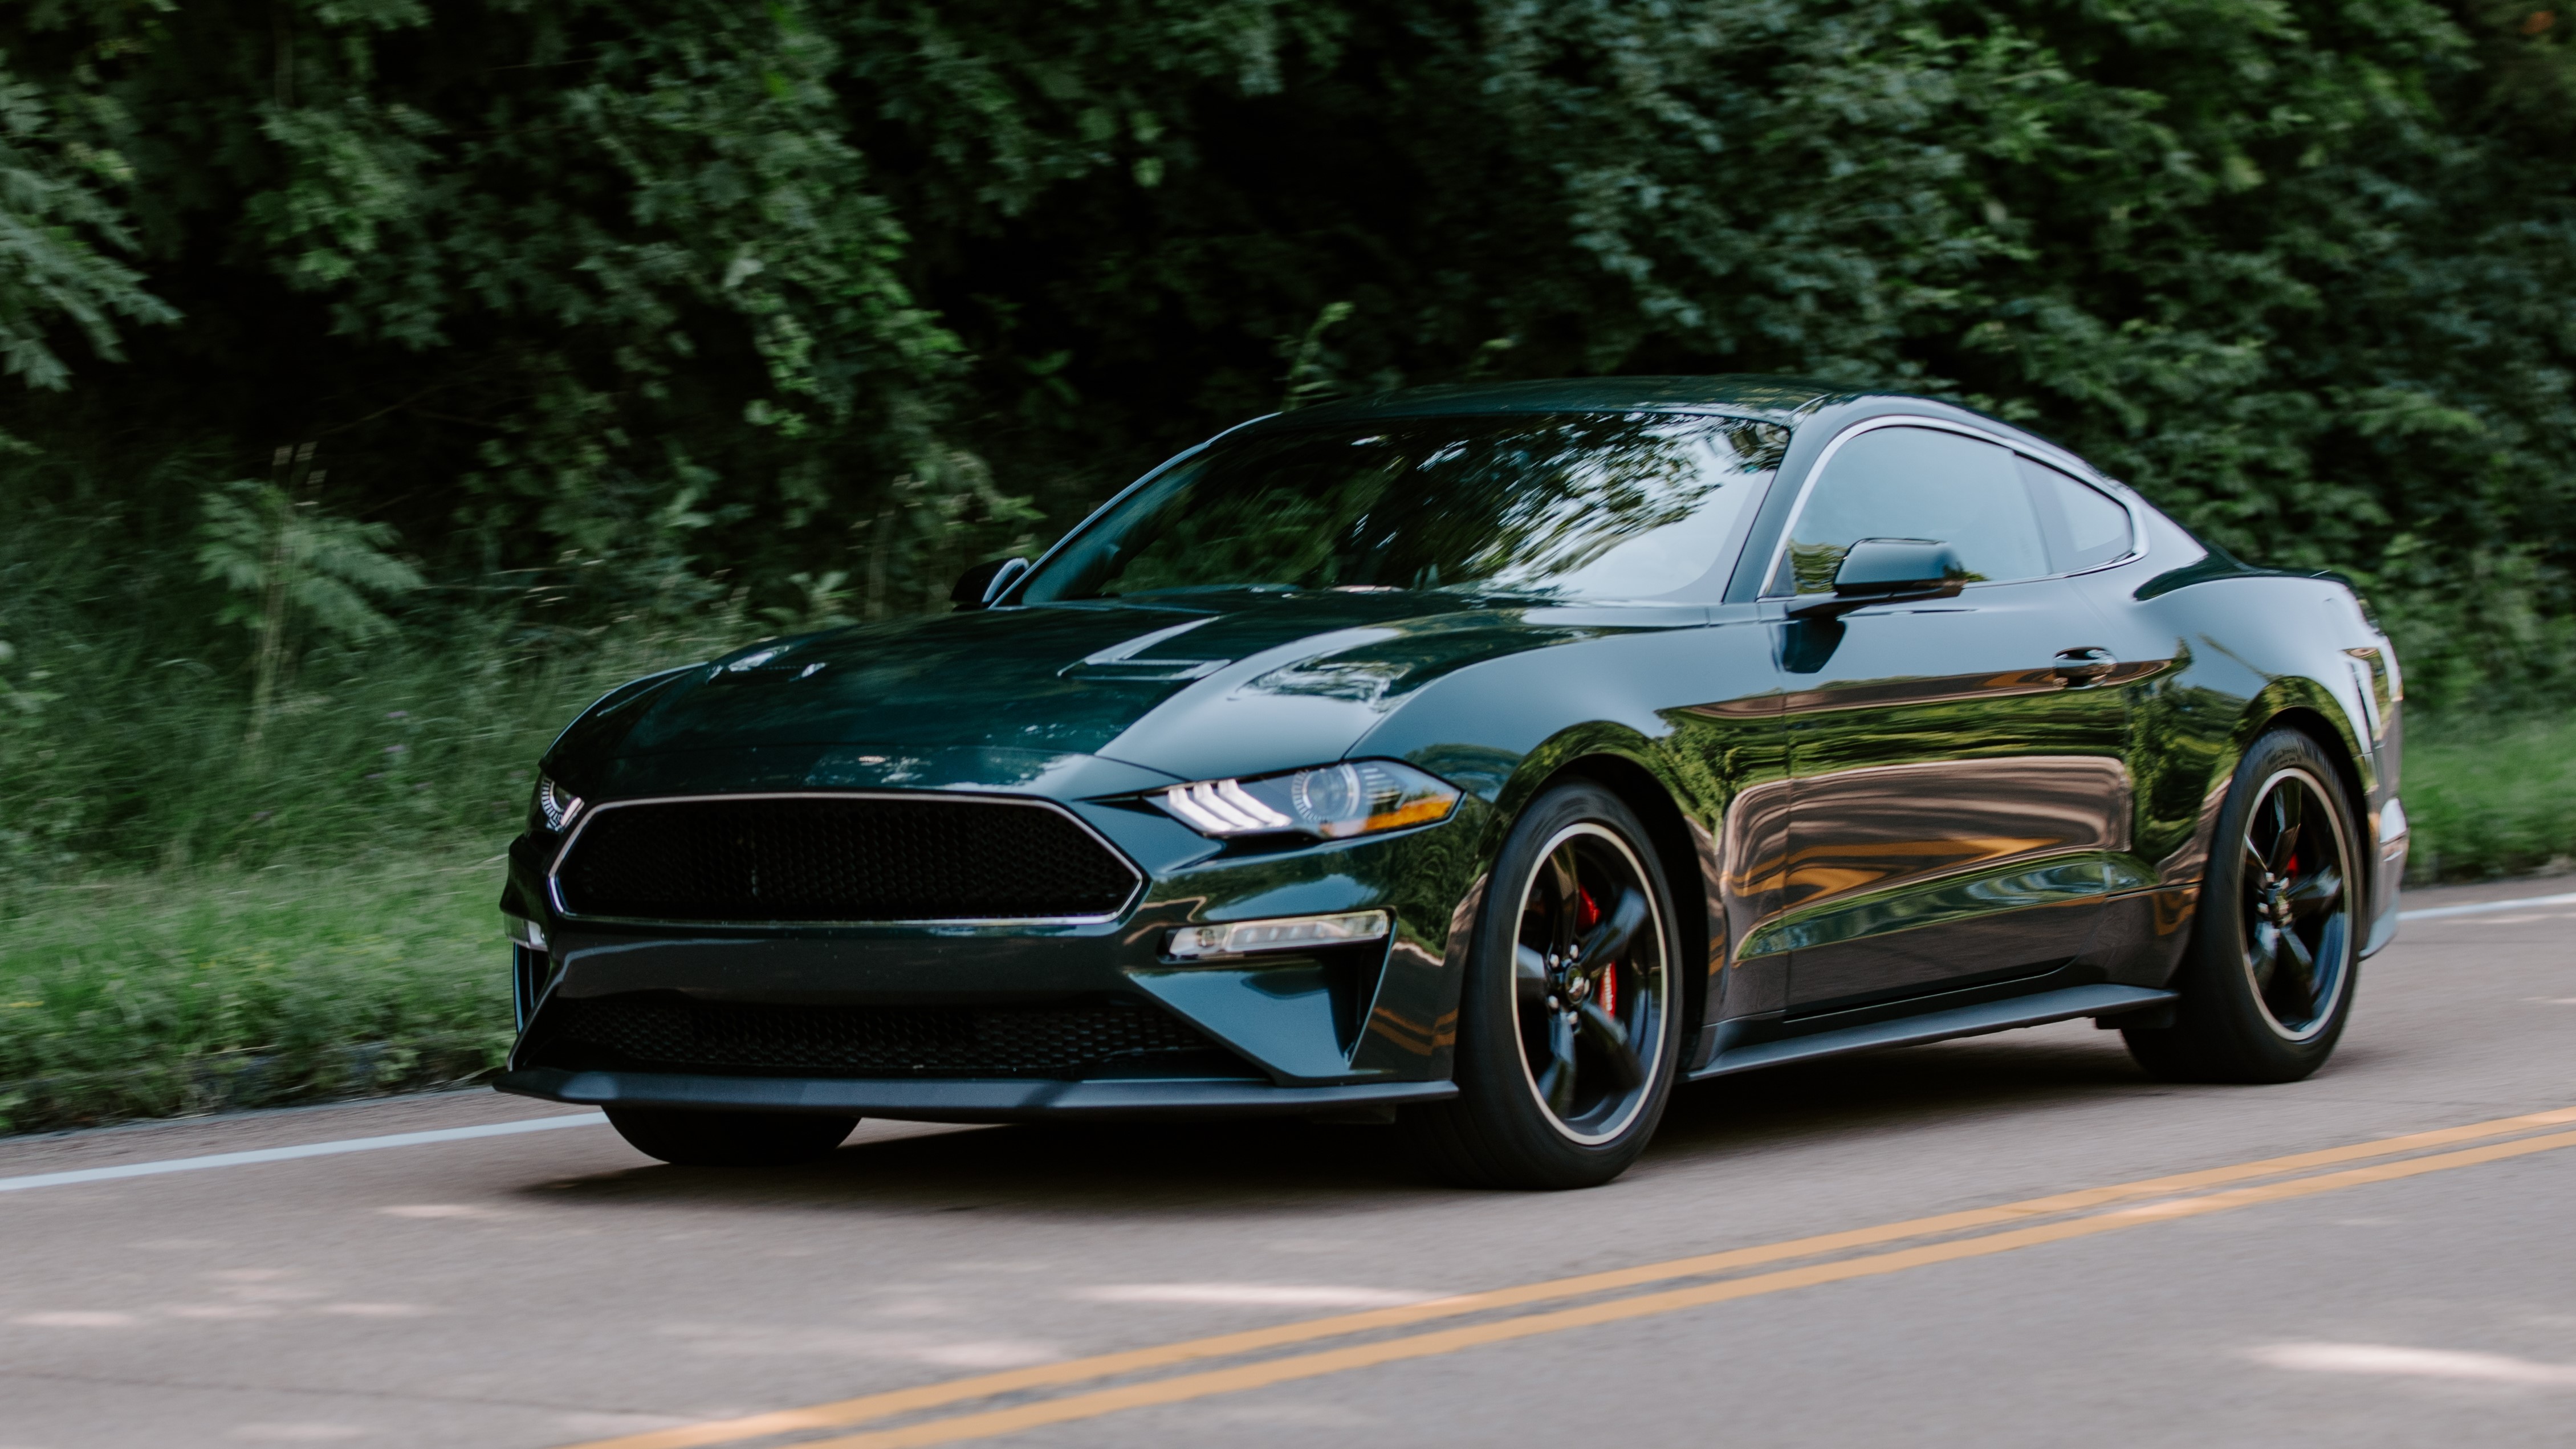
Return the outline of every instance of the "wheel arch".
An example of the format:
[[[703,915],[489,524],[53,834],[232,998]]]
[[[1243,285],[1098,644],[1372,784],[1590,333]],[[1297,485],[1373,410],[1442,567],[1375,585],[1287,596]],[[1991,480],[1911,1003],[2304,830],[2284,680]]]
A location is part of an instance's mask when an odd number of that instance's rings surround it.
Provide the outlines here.
[[[1703,842],[1704,831],[1695,831],[1674,790],[1640,754],[1605,748],[1597,741],[1591,749],[1556,760],[1517,794],[1502,823],[1506,832],[1530,802],[1558,784],[1580,779],[1609,791],[1635,812],[1646,831],[1674,902],[1683,991],[1682,1035],[1686,1047],[1704,1023],[1712,968],[1718,958],[1713,948],[1714,908],[1706,885],[1714,866],[1714,844]]]
[[[2228,770],[2232,776],[2256,741],[2274,729],[2289,729],[2308,737],[2333,765],[2352,829],[2354,854],[2353,885],[2363,897],[2357,918],[2365,924],[2376,918],[2379,903],[2369,897],[2377,889],[2369,865],[2375,860],[2377,846],[2371,827],[2370,784],[2363,774],[2364,756],[2329,694],[2304,680],[2307,690],[2283,690],[2283,680],[2257,700],[2270,707],[2249,710],[2232,749]]]

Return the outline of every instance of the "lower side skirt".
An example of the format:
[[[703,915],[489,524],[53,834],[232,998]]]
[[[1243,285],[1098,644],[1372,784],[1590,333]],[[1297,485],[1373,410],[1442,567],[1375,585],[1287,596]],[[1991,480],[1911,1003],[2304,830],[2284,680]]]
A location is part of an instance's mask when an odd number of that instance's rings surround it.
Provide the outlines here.
[[[1445,1100],[1458,1094],[1450,1081],[1285,1087],[1250,1080],[1191,1080],[851,1079],[750,1077],[528,1067],[504,1073],[493,1082],[500,1092],[584,1105],[792,1112],[931,1122],[982,1123],[1068,1118],[1175,1118],[1304,1114]]]
[[[2179,1000],[2175,992],[2141,987],[2100,984],[2052,990],[1721,1049],[1705,1065],[1685,1075],[1690,1081],[1849,1052],[1926,1043],[2084,1017],[2098,1018],[2154,1010]]]

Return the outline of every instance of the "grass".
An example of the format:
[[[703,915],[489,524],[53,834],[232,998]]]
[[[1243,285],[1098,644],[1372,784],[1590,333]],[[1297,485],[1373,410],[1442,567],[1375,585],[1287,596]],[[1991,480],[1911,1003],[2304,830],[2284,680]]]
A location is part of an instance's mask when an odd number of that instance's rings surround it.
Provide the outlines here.
[[[500,1064],[512,1031],[505,958],[496,909],[497,861],[408,859],[361,869],[160,872],[18,889],[0,907],[0,1131],[27,1131],[116,1120],[375,1094],[466,1080]]]
[[[354,853],[370,864],[174,867],[19,884],[0,894],[0,1133],[374,1094],[469,1080],[500,1064],[512,1031],[505,956],[494,905],[500,870],[488,837],[453,833],[445,846],[383,841]],[[2404,794],[2415,834],[2413,870],[2417,881],[2472,879],[2535,870],[2576,856],[2576,719],[2474,720],[2420,722],[2408,751]]]
[[[0,1133],[365,1095],[470,1079],[500,1064],[512,1031],[496,857],[526,811],[535,761],[559,728],[605,688],[647,671],[708,656],[760,633],[733,598],[685,616],[649,610],[580,629],[548,625],[542,597],[474,605],[430,602],[400,635],[302,646],[262,728],[254,729],[240,639],[216,623],[186,554],[93,547],[113,531],[15,528],[0,487]]]
[[[2413,834],[2409,879],[2422,883],[2488,878],[2562,868],[2576,858],[2576,718],[2560,715],[2501,721],[2488,719],[2428,720],[2411,732],[2405,753],[2402,796]]]

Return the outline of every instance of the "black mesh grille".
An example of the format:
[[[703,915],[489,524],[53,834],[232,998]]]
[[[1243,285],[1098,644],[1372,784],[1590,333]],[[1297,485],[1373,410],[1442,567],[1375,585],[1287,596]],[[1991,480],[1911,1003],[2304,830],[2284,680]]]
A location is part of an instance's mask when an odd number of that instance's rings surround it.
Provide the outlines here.
[[[559,1000],[548,1013],[544,1043],[534,1055],[542,1065],[756,1075],[889,1076],[1031,1076],[1073,1079],[1103,1071],[1180,1064],[1186,1053],[1215,1058],[1218,1071],[1244,1071],[1242,1063],[1188,1024],[1158,1009],[1107,1003],[1011,1008],[790,1005],[708,1002],[672,993]]]
[[[679,921],[872,921],[1054,918],[1113,914],[1125,903],[1138,879],[1126,862],[1054,808],[977,800],[818,797],[687,801],[603,809],[582,832],[559,876],[565,904],[574,914]]]

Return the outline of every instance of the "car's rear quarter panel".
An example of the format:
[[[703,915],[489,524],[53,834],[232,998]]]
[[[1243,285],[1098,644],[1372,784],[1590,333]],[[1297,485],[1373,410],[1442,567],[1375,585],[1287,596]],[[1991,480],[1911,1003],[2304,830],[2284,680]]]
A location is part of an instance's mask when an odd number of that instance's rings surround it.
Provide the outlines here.
[[[2378,848],[2383,812],[2394,797],[2398,743],[2395,698],[2376,694],[2370,653],[2389,647],[2362,617],[2347,587],[2319,577],[2247,573],[2219,574],[2171,588],[2155,556],[2100,576],[2093,595],[2125,666],[2154,668],[2130,683],[2128,760],[2133,792],[2130,878],[2105,929],[2105,946],[2137,951],[2152,985],[2180,964],[2221,806],[2243,753],[2276,724],[2305,729],[2343,763],[2360,856],[2373,864],[2361,886],[2367,919],[2391,918],[2403,865],[2402,841],[2392,860]]]

